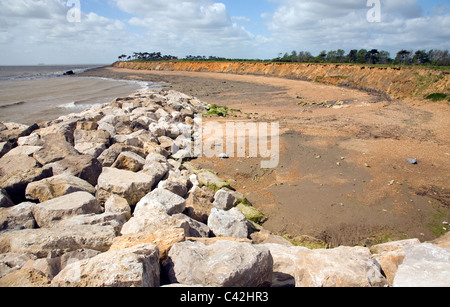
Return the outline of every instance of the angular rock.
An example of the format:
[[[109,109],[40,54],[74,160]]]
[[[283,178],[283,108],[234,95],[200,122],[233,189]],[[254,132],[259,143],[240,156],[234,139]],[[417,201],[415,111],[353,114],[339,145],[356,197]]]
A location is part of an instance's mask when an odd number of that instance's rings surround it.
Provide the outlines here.
[[[1,254],[0,257],[0,278],[2,278],[7,275],[14,271],[18,270],[24,266],[29,260],[34,260],[37,258],[36,257],[30,254],[25,254],[9,253],[7,254]],[[1,282],[0,284],[0,288],[2,286]]]
[[[63,174],[48,178],[28,184],[26,191],[26,198],[29,200],[37,200],[40,202],[44,202],[54,198],[60,197],[69,194],[82,191],[87,192],[91,194],[95,194],[95,188],[90,184],[86,181],[72,175]]]
[[[155,182],[155,178],[144,173],[138,173],[112,168],[104,168],[98,180],[97,198],[103,203],[113,194],[115,194],[127,200],[130,206],[135,206],[144,196],[150,192]]]
[[[296,254],[296,258],[295,281],[296,287],[363,287],[386,286],[387,282],[385,278],[382,274],[378,263],[372,258],[369,249],[361,247],[339,247],[339,248],[328,250],[323,249],[317,250],[299,250]]]
[[[225,190],[221,189],[222,190],[217,191],[214,197],[214,201],[213,203],[214,207],[220,210],[225,210],[225,211],[229,210],[233,207],[236,200],[236,198],[230,193]]]
[[[32,213],[32,207],[33,203],[22,203],[16,206],[8,208],[0,208],[0,231],[6,230],[21,229],[19,228],[27,229],[31,229],[35,228],[36,223],[34,217]]]
[[[186,205],[185,214],[193,219],[203,223],[207,223],[209,215],[210,215],[211,211],[214,207],[212,203],[214,194],[211,190],[206,187],[201,188],[197,186],[194,186],[189,193],[186,201]]]
[[[296,262],[297,254],[303,251],[307,251],[308,249],[304,247],[299,247],[276,244],[270,243],[262,244],[269,249],[274,261],[273,270],[273,274],[272,287],[295,287],[295,280]]]
[[[77,192],[60,197],[38,204],[32,205],[32,211],[35,218],[36,222],[40,228],[49,228],[54,226],[63,220],[74,216],[88,214],[98,214],[102,212],[102,209],[94,196],[86,192]]]
[[[72,226],[74,227],[31,229],[3,233],[0,237],[0,254],[9,253],[29,253],[41,258],[46,258],[50,252],[57,256],[68,252],[86,248],[102,252],[106,252],[110,247],[113,240],[116,236],[114,228],[106,226]]]
[[[0,208],[6,208],[14,206],[14,204],[11,200],[8,194],[4,189],[0,188]]]
[[[87,154],[92,156],[97,157],[106,149],[110,146],[110,134],[103,130],[88,131],[84,130],[75,130],[74,135],[74,141],[75,143],[74,148],[82,154]]]
[[[146,163],[146,160],[137,154],[132,152],[121,152],[117,159],[111,167],[114,168],[136,172],[140,171]]]
[[[79,153],[75,150],[70,142],[68,142],[64,136],[59,134],[49,134],[42,137],[42,140],[44,144],[42,148],[35,152],[33,156],[41,165],[45,165],[62,160],[69,156],[75,156]]]
[[[187,242],[178,243],[173,246],[169,253],[169,257],[165,265],[168,276],[171,283],[178,283],[186,285],[197,285],[217,287],[257,287],[270,286],[272,280],[273,260],[269,250],[262,246],[255,246],[251,244],[227,241],[218,241],[217,243],[207,246],[199,242],[185,241]]]
[[[37,168],[34,168],[23,171],[14,173],[8,176],[0,177],[0,186],[7,192],[11,199],[15,203],[20,203],[26,200],[25,193],[26,188],[28,184],[32,182],[41,180],[45,178],[51,177],[53,174],[51,169]]]
[[[152,233],[141,233],[129,234],[125,235],[115,238],[111,247],[110,250],[113,251],[121,250],[127,248],[133,247],[137,245],[146,244],[154,244],[158,246],[159,250],[159,257],[161,262],[163,262],[167,259],[168,253],[173,245],[176,243],[185,241],[185,231],[180,228],[166,228],[168,229],[159,230]]]
[[[135,209],[135,213],[139,213],[140,210],[145,210],[146,206],[155,202],[156,202],[164,206],[167,214],[171,215],[183,212],[186,206],[186,202],[185,199],[165,189],[158,188],[148,194],[140,200]]]
[[[181,197],[185,197],[188,191],[188,189],[186,185],[184,183],[176,181],[169,180],[166,180],[159,182],[158,187],[159,188],[165,189],[170,191],[175,194],[176,194]]]
[[[127,145],[119,144],[113,144],[113,145],[104,151],[102,153],[98,158],[98,159],[103,166],[104,167],[111,167],[116,160],[119,155],[123,152],[132,152],[138,155],[143,158],[147,157],[143,149],[136,147]]]
[[[225,187],[227,188],[230,186],[229,183],[224,180],[220,178],[214,173],[210,171],[202,171],[197,174],[199,183],[212,189],[213,190],[217,191]]]
[[[402,248],[405,253],[405,257],[402,264],[399,265],[393,284],[394,287],[450,287],[450,252],[448,248],[444,248],[428,243],[422,243],[424,244],[409,245]]]
[[[121,231],[121,235],[141,233],[143,232],[152,233],[161,230],[169,228],[180,228],[184,229],[186,233],[188,233],[189,227],[187,222],[179,220],[167,214],[165,207],[156,201],[147,202],[145,206],[141,207],[140,211],[135,211],[134,215],[123,227]]]
[[[187,222],[189,228],[187,234],[188,237],[195,238],[201,237],[208,238],[210,235],[211,231],[209,227],[207,225],[197,221],[183,214],[176,214],[172,216],[177,220]]]
[[[239,209],[235,208],[228,211],[219,210],[215,208],[213,208],[209,217],[207,225],[211,230],[215,236],[221,236],[237,238],[246,238],[249,236],[248,221]]]
[[[52,281],[52,286],[59,287],[160,287],[160,274],[159,255],[158,246],[151,244],[143,244],[134,247],[117,251],[109,251],[87,260],[83,260],[69,265],[56,276]]]
[[[93,186],[97,185],[98,178],[102,171],[102,166],[98,160],[94,157],[89,155],[79,155],[75,156],[69,156],[57,162],[46,165],[46,167],[52,170],[54,175],[58,175],[65,174],[73,175],[82,179],[88,182]]]
[[[131,217],[131,208],[128,203],[127,200],[119,196],[112,194],[105,203],[105,213],[113,213],[120,214],[128,221]]]

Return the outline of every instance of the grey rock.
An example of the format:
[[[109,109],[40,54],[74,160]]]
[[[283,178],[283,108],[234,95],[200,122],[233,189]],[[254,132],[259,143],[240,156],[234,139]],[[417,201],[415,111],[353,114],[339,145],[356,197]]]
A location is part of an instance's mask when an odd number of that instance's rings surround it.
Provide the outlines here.
[[[450,287],[450,248],[444,248],[428,243],[421,244],[409,245],[403,247],[403,251],[405,252],[405,257],[402,264],[398,268],[394,281],[393,287]]]
[[[239,209],[235,208],[228,211],[221,210],[213,208],[209,216],[207,225],[208,225],[214,234],[214,235],[219,236],[237,238],[246,238],[249,236],[248,221]]]
[[[223,189],[222,189],[218,191],[217,191],[214,197],[214,201],[213,204],[215,208],[226,211],[232,209],[236,201],[236,199],[233,195],[233,194]]]
[[[40,228],[50,228],[62,222],[60,221],[70,217],[87,214],[98,214],[102,212],[102,209],[94,196],[86,192],[77,192],[56,198],[50,200],[42,203],[33,205],[32,208],[33,215],[37,223]]]
[[[187,242],[176,243],[169,252],[169,257],[166,263],[165,267],[171,283],[178,283],[188,285],[198,285],[216,287],[257,287],[270,286],[272,280],[273,260],[269,250],[265,247],[252,245],[253,244],[228,241],[218,241],[217,243],[207,246],[199,242],[185,241]]]
[[[116,251],[109,251],[89,259],[73,263],[69,265],[56,276],[52,281],[52,286],[61,287],[160,287],[160,281],[159,251],[157,246],[152,244],[144,244],[129,248]]]

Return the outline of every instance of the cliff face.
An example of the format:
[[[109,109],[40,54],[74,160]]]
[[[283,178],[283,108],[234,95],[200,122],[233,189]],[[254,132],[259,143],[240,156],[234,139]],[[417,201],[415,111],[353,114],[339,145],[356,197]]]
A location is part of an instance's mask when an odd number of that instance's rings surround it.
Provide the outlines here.
[[[149,62],[145,63],[127,62],[116,62],[113,67],[143,70],[209,72],[243,74],[278,77],[311,81],[385,93],[393,99],[414,98],[422,99],[426,95],[438,92],[449,93],[450,89],[449,73],[435,70],[411,68],[394,68],[374,67],[338,64],[256,63],[230,62]]]

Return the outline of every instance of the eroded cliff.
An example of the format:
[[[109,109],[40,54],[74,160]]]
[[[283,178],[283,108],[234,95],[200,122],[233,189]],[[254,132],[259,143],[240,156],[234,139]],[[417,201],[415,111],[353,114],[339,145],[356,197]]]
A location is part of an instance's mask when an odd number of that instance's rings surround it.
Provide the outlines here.
[[[281,63],[255,63],[233,62],[148,62],[144,63],[134,62],[117,62],[112,65],[118,68],[124,68],[142,70],[208,72],[259,75],[304,80],[355,88],[383,93],[394,99],[414,98],[422,99],[427,95],[438,92],[449,94],[450,90],[449,73],[437,70],[412,68],[377,67],[339,64],[315,64]]]

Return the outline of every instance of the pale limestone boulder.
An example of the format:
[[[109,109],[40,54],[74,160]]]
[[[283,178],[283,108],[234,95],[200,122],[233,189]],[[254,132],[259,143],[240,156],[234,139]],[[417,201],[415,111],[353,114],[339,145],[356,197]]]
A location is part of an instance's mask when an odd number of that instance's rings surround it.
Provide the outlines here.
[[[141,210],[145,210],[145,207],[150,204],[151,205],[154,201],[164,206],[165,210],[168,215],[172,215],[183,212],[186,206],[186,202],[185,199],[174,193],[168,190],[160,188],[157,188],[142,198],[136,206],[135,210],[135,214],[138,214]]]
[[[193,219],[203,223],[207,223],[209,215],[210,215],[211,211],[214,207],[212,202],[214,197],[214,192],[206,187],[199,188],[201,187],[194,185],[190,192],[188,194],[186,201],[186,208],[183,214],[185,214]]]
[[[181,214],[175,214],[172,216],[178,220],[187,222],[189,228],[187,234],[188,237],[203,237],[207,238],[210,236],[211,232],[210,228],[205,224],[197,221],[191,218],[184,214],[179,213]]]
[[[169,257],[165,265],[168,276],[171,283],[178,283],[188,285],[199,285],[215,287],[257,287],[270,286],[272,280],[273,260],[269,250],[265,247],[244,243],[228,241],[219,241],[214,244],[208,246],[199,242],[187,241],[173,245],[169,253]]]
[[[374,254],[373,257],[380,265],[388,281],[391,286],[393,285],[394,279],[398,269],[399,265],[401,265],[406,255],[403,249],[405,246],[420,244],[420,240],[416,239],[411,239],[409,240],[405,240],[375,245],[370,248],[371,252]]]
[[[144,150],[138,147],[127,145],[120,144],[116,143],[104,151],[102,153],[98,158],[98,160],[103,166],[104,167],[111,167],[122,152],[132,152],[138,155],[143,158],[145,158],[146,154]]]
[[[303,251],[307,251],[308,249],[304,247],[300,247],[283,245],[279,244],[268,243],[262,245],[269,249],[274,261],[273,268],[273,274],[272,287],[295,287],[295,278],[296,264],[297,254]]]
[[[167,259],[168,253],[174,244],[180,242],[184,242],[186,237],[184,229],[178,228],[167,228],[165,229],[156,231],[152,233],[147,232],[143,233],[128,234],[115,238],[112,245],[110,249],[112,251],[116,251],[132,247],[143,244],[154,244],[158,246],[159,250],[159,257],[161,262],[163,262]]]
[[[52,281],[52,286],[57,287],[160,287],[160,274],[159,253],[158,246],[151,244],[143,244],[134,247],[115,251],[109,251],[101,254],[95,257],[70,264],[55,277]]]
[[[213,208],[209,217],[207,225],[211,230],[215,236],[221,236],[237,238],[246,238],[249,236],[248,221],[241,211],[236,208],[234,208],[228,211],[220,210]]]
[[[88,182],[93,186],[97,185],[98,178],[102,171],[102,166],[98,160],[94,157],[89,155],[79,155],[75,156],[68,156],[61,160],[44,166],[52,171],[53,175],[69,174],[80,178]]]
[[[84,130],[75,130],[74,135],[74,147],[79,153],[84,154],[91,155],[97,157],[106,149],[110,146],[110,134],[103,130],[96,130],[92,131]]]
[[[64,135],[56,134],[49,134],[42,137],[43,147],[34,153],[33,156],[41,165],[46,165],[63,159],[69,156],[75,156],[79,154],[74,148],[72,144],[68,141]]]
[[[403,262],[399,265],[393,284],[394,287],[450,287],[450,248],[443,248],[430,243],[424,243],[422,244],[408,245],[402,248],[405,254]]]
[[[110,248],[113,240],[116,236],[115,230],[111,227],[107,226],[72,226],[74,227],[32,229],[9,232],[0,235],[0,254],[9,253],[29,253],[41,258],[46,258],[50,252],[56,256],[69,252],[85,248],[104,252]]]
[[[7,208],[0,208],[0,231],[7,230],[17,229],[21,228],[26,229],[31,229],[35,228],[36,224],[34,217],[32,213],[32,206],[35,204],[25,202],[13,207]]]
[[[188,233],[189,227],[187,222],[179,220],[167,214],[165,207],[161,204],[155,201],[151,201],[146,203],[145,207],[141,207],[141,209],[134,213],[134,216],[122,227],[121,234],[123,235],[140,233],[144,232],[151,233],[169,228],[180,228],[184,229],[185,233]]]
[[[84,180],[75,176],[67,174],[62,174],[31,183],[27,185],[26,192],[26,198],[29,200],[43,202],[59,197],[76,192],[87,192],[91,194],[95,194],[96,190],[91,184]]]
[[[130,171],[135,172],[137,172],[143,169],[144,165],[146,164],[146,160],[137,154],[133,152],[121,152],[118,157],[111,167],[114,168]]]
[[[224,211],[230,210],[234,206],[236,199],[231,193],[223,189],[217,191],[214,197],[214,201],[213,203],[214,207],[220,210],[226,210]]]
[[[42,203],[33,205],[32,210],[34,216],[37,224],[40,228],[50,228],[62,222],[60,221],[70,217],[87,214],[97,214],[102,213],[102,209],[95,197],[86,192],[77,192],[56,198],[50,200]]]
[[[127,200],[119,196],[112,194],[105,203],[105,213],[112,213],[121,214],[126,220],[127,222],[131,217],[131,208],[128,203]]]
[[[371,256],[370,249],[362,247],[339,247],[339,248],[327,250],[323,249],[313,250],[302,249],[297,251],[295,262],[296,266],[295,271],[295,281],[296,287],[364,287],[387,286],[387,279],[382,275],[380,266]]]
[[[0,254],[0,279],[14,271],[21,269],[29,260],[34,260],[37,258],[33,255],[29,254],[8,253],[6,254]],[[0,285],[1,287],[1,282]]]
[[[106,202],[111,195],[114,194],[126,199],[130,206],[135,206],[144,196],[150,192],[155,182],[155,177],[153,177],[144,173],[138,173],[112,168],[104,168],[98,179],[97,197],[101,203]]]

